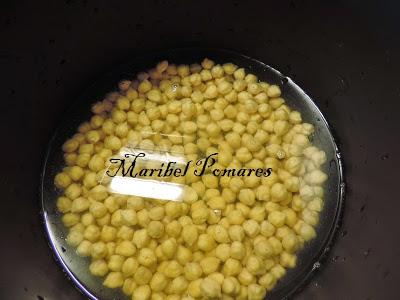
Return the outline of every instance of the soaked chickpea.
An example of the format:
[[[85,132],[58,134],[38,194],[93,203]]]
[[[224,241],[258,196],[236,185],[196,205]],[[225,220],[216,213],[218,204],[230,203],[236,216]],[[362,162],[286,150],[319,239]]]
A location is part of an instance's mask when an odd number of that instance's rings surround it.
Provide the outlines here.
[[[92,106],[93,117],[78,128],[77,133],[62,145],[66,166],[54,177],[54,185],[64,193],[57,200],[57,207],[62,216],[62,222],[69,230],[66,240],[79,256],[91,258],[89,273],[103,278],[103,285],[111,289],[119,288],[132,299],[262,299],[286,273],[286,269],[295,267],[297,263],[296,253],[308,241],[315,238],[319,215],[323,209],[324,183],[328,177],[320,168],[326,161],[326,153],[311,144],[309,137],[314,131],[313,125],[303,122],[301,114],[287,106],[279,86],[260,81],[256,76],[231,63],[221,65],[205,58],[200,64],[176,65],[163,61],[146,72],[139,73],[136,79],[120,81],[118,90]],[[217,152],[214,165],[200,176],[194,173],[195,167],[190,167],[185,175],[169,176],[164,183],[182,187],[182,195],[174,202],[114,192],[108,172],[116,171],[109,159],[130,153],[132,149],[140,149],[154,155],[160,153],[195,161]],[[217,170],[252,169],[254,173],[247,176],[232,175],[222,176]],[[157,167],[158,161],[137,161],[140,171]],[[269,167],[273,169],[269,176],[255,172]],[[157,179],[157,174],[150,174],[149,179]]]

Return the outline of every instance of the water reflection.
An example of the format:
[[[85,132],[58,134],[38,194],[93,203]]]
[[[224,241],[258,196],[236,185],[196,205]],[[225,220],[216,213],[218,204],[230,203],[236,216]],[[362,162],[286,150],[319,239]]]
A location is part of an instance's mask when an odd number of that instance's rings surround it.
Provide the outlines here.
[[[146,179],[133,178],[129,177],[116,176],[111,180],[108,188],[111,193],[115,193],[119,194],[137,196],[162,200],[177,201],[182,201],[183,196],[184,184],[180,184]]]

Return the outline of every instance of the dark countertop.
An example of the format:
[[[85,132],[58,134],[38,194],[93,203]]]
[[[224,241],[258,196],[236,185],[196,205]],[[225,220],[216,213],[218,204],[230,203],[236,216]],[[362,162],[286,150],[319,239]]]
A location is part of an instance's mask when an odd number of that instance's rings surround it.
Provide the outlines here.
[[[85,299],[68,281],[54,261],[45,240],[39,216],[38,195],[39,175],[47,144],[60,117],[73,99],[97,77],[135,54],[149,50],[185,46],[203,46],[232,49],[256,58],[273,66],[295,80],[315,101],[334,128],[345,163],[347,190],[344,219],[336,243],[327,259],[310,283],[295,299],[354,299],[367,300],[400,298],[398,290],[400,260],[398,179],[400,145],[399,138],[400,88],[398,70],[400,66],[400,28],[397,17],[400,6],[393,1],[377,2],[337,1],[327,4],[315,1],[293,1],[279,4],[265,1],[161,1],[90,1],[11,1],[1,4],[1,44],[0,57],[2,78],[1,82],[2,174],[0,182],[3,203],[0,222],[3,239],[1,250],[0,299],[10,300],[39,299]]]

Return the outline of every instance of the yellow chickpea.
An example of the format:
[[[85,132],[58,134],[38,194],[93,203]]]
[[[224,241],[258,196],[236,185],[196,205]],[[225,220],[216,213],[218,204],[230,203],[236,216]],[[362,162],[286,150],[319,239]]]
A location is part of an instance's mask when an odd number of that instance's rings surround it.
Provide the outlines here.
[[[239,241],[235,241],[231,244],[230,251],[230,256],[234,259],[241,260],[245,257],[246,253],[246,249],[244,245]]]
[[[255,282],[255,277],[252,273],[247,270],[247,268],[243,268],[241,272],[239,274],[237,278],[241,284],[246,286],[250,285],[250,284]],[[257,266],[259,266],[259,262],[257,262]]]
[[[236,278],[231,276],[224,278],[224,280],[222,285],[222,289],[223,293],[231,296],[235,296],[239,294],[240,292],[240,284]]]
[[[187,226],[184,226],[182,230],[182,235],[184,242],[190,246],[194,244],[197,241],[198,237],[198,231],[196,227],[197,226],[191,225]]]
[[[184,270],[184,272],[186,279],[192,281],[197,279],[201,276],[203,272],[202,268],[199,263],[193,262],[185,265]]]
[[[276,227],[280,227],[284,225],[286,220],[286,216],[284,213],[277,211],[272,211],[268,216],[268,221],[273,225]]]
[[[210,251],[215,248],[216,244],[215,245],[215,241],[211,235],[205,234],[201,234],[198,239],[198,240],[197,244],[200,250],[205,251]]]
[[[123,277],[121,273],[119,272],[110,272],[105,279],[103,283],[103,285],[109,288],[114,288],[121,287],[123,284]]]
[[[79,145],[79,141],[75,139],[69,139],[63,144],[62,149],[65,152],[69,153],[73,152],[78,149]]]
[[[123,263],[121,269],[124,276],[125,277],[133,275],[137,270],[139,266],[139,264],[135,258],[129,257]]]
[[[133,292],[132,299],[143,300],[149,300],[151,295],[151,290],[149,286],[150,285],[139,285]]]
[[[169,278],[175,278],[182,274],[183,270],[182,266],[179,263],[175,261],[171,261],[168,263],[168,267],[165,269],[164,274]]]
[[[160,292],[164,290],[166,287],[168,283],[168,280],[164,274],[157,272],[153,275],[153,276],[150,282],[150,286],[152,291],[156,292]]]
[[[250,284],[248,287],[248,299],[251,300],[261,300],[265,298],[266,292],[265,288],[257,284]]]
[[[108,272],[108,268],[107,264],[104,259],[101,259],[92,261],[89,267],[90,272],[95,276],[103,276],[107,274]]]
[[[220,261],[218,258],[214,257],[205,257],[200,261],[200,265],[202,269],[203,273],[207,275],[217,271],[217,270],[219,267]]]
[[[238,198],[243,204],[251,206],[255,204],[256,197],[254,191],[250,189],[243,189],[241,190],[240,190]]]
[[[140,285],[144,285],[149,283],[152,277],[152,275],[151,271],[147,268],[143,266],[139,266],[136,272],[133,277],[136,283]]]
[[[201,281],[200,286],[200,290],[202,295],[208,299],[219,299],[221,296],[221,285],[215,280],[211,278],[207,277]]]
[[[243,224],[243,228],[245,232],[249,237],[254,238],[260,231],[260,227],[258,223],[254,220],[250,220],[252,219],[245,221]]]
[[[157,261],[154,251],[149,248],[144,248],[140,249],[137,260],[140,264],[146,267],[150,267],[156,263]]]
[[[69,198],[65,197],[59,197],[57,200],[57,208],[60,212],[65,213],[69,212],[71,210],[72,202]]]
[[[220,244],[216,247],[215,251],[216,257],[220,259],[221,261],[225,261],[229,258],[230,254],[229,255],[230,247],[228,244]]]
[[[116,254],[121,255],[127,257],[129,257],[135,254],[136,252],[136,246],[130,241],[121,241],[117,246],[115,250]]]
[[[219,243],[226,243],[230,241],[228,232],[224,227],[220,225],[216,225],[213,232],[213,236],[215,240]]]

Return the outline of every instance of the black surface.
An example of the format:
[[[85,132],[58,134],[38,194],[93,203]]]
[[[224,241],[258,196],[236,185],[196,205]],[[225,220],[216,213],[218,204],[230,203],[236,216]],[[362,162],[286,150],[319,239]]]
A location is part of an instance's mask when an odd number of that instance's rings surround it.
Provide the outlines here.
[[[347,192],[345,215],[340,235],[329,259],[297,299],[399,299],[397,284],[400,280],[399,214],[398,175],[400,91],[398,70],[400,66],[400,26],[396,19],[399,6],[389,1],[375,3],[350,1],[337,1],[327,4],[314,1],[271,2],[219,1],[93,1],[25,1],[1,3],[1,45],[0,49],[1,83],[1,143],[2,173],[1,178],[2,202],[0,222],[2,233],[0,287],[0,299],[84,299],[68,281],[55,263],[45,240],[38,212],[38,189],[41,164],[48,141],[58,121],[69,104],[85,87],[114,66],[135,55],[149,50],[182,46],[203,46],[232,49],[263,61],[290,76],[315,100],[336,131],[346,168]]]

